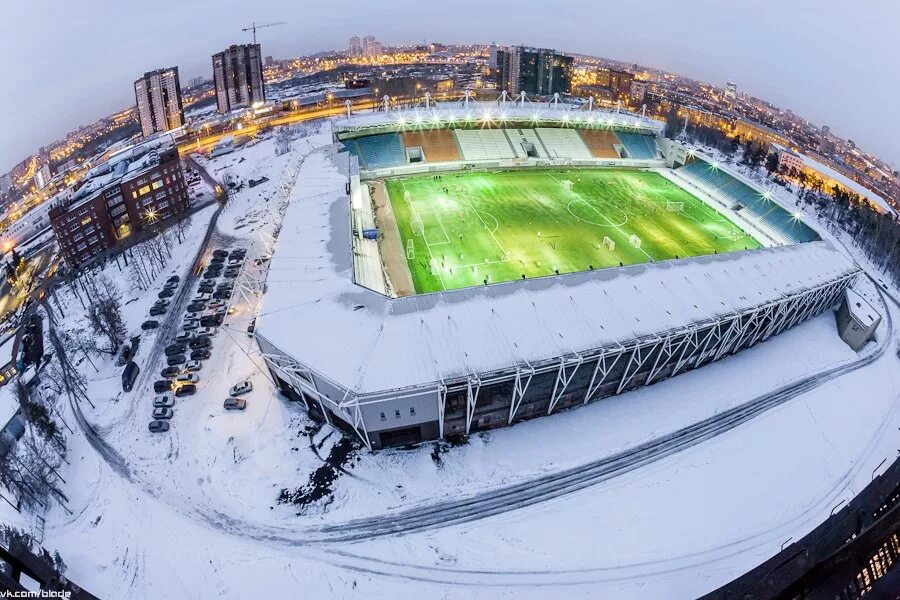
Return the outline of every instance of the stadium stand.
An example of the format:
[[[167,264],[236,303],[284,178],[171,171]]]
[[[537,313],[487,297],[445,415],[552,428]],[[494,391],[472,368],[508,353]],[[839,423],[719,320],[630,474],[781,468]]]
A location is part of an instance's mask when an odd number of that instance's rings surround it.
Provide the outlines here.
[[[467,160],[513,159],[519,157],[519,153],[515,151],[506,135],[502,129],[474,129],[472,130],[454,130],[455,136],[463,156]],[[524,155],[524,151],[520,152]]]
[[[604,130],[582,129],[579,133],[584,143],[595,158],[607,158],[616,159],[620,157],[614,146],[621,143],[619,139],[614,132]]]
[[[400,136],[395,133],[389,133],[358,138],[345,145],[350,152],[358,156],[362,167],[369,169],[377,169],[394,167],[406,164],[404,149]]]
[[[593,157],[590,152],[575,129],[546,128],[537,128],[536,131],[546,148],[551,158],[562,157],[576,159],[589,159]]]
[[[647,159],[649,160],[658,158],[658,150],[656,140],[651,136],[631,133],[619,132],[616,134],[624,147],[628,158],[637,159]]]
[[[776,203],[766,198],[756,190],[722,170],[717,168],[702,160],[697,160],[677,170],[678,174],[693,182],[702,188],[710,189],[732,203],[732,208],[751,221],[755,220],[771,228],[787,241],[796,242],[808,242],[820,239],[813,230]]]
[[[424,155],[426,162],[437,162],[458,161],[463,158],[452,131],[445,129],[430,130],[402,133],[402,140],[405,148],[421,147]]]
[[[523,153],[527,153],[526,148],[531,148],[534,153],[533,157],[538,158],[548,158],[549,155],[545,146],[533,129],[505,129],[507,136],[518,152]]]

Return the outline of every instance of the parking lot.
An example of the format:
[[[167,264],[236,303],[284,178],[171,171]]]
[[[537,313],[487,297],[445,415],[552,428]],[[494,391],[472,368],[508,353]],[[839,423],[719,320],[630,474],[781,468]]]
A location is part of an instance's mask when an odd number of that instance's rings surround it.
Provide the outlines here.
[[[173,424],[179,402],[185,401],[197,392],[203,381],[205,363],[211,359],[221,329],[230,315],[237,311],[232,302],[236,292],[236,283],[242,273],[247,252],[245,248],[217,248],[199,264],[194,272],[183,281],[176,275],[171,276],[158,293],[158,298],[149,311],[149,318],[141,325],[144,331],[160,329],[163,318],[176,325],[163,332],[157,347],[165,343],[160,356],[151,356],[148,369],[164,363],[160,371],[145,379],[152,379],[153,398],[148,428],[151,433],[165,433]],[[244,410],[248,404],[242,396],[253,390],[250,381],[236,381],[222,401],[223,410]],[[169,316],[169,311],[178,310],[179,302],[173,302],[173,298],[186,299],[187,303],[180,315]],[[254,324],[251,320],[246,333],[252,336]],[[123,373],[123,386],[127,379]]]

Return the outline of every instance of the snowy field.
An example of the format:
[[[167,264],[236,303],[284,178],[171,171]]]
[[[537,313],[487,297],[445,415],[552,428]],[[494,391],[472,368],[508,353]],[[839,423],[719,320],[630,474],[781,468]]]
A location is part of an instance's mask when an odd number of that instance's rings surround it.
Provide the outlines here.
[[[749,350],[693,372],[587,406],[472,437],[467,444],[370,453],[342,442],[339,432],[311,421],[297,404],[276,393],[247,326],[257,310],[252,293],[235,296],[235,310],[215,338],[212,358],[205,362],[197,395],[177,400],[171,431],[160,436],[147,433],[154,372],[129,394],[121,393],[121,369],[108,360],[72,358],[90,382],[89,393],[97,409],[81,406],[86,418],[115,453],[112,460],[99,454],[81,430],[69,437],[69,463],[64,473],[71,514],[56,504],[47,516],[45,547],[58,550],[70,567],[66,575],[101,598],[277,598],[287,590],[299,597],[452,598],[526,597],[691,598],[716,588],[776,553],[785,541],[799,539],[868,483],[876,466],[899,449],[897,404],[900,377],[892,334],[883,325],[879,338],[892,340],[886,352],[867,366],[834,379],[714,439],[594,485],[521,508],[516,506],[485,519],[350,542],[331,542],[328,537],[366,517],[391,517],[455,497],[476,497],[606,457],[748,401],[763,393],[860,359],[836,337],[833,315],[829,312]],[[313,150],[331,142],[326,131],[293,141],[290,153],[276,155],[273,138],[218,158],[199,160],[214,178],[235,180],[238,189],[219,215],[210,243],[215,247],[247,247],[249,263],[273,250],[273,234],[287,200],[322,193],[315,178],[293,178],[304,159],[308,167],[335,168]],[[114,262],[105,269],[121,286],[129,332],[137,333],[164,280],[175,273],[185,280],[216,207],[194,214],[189,234],[147,292],[135,290]],[[312,477],[328,464],[335,478],[323,485],[322,498],[308,504],[277,501],[281,492],[308,491]],[[228,387],[247,377],[254,383],[245,412],[225,412],[221,406]],[[62,294],[65,330],[83,329],[77,299]],[[2,504],[1,520],[30,530],[30,519]],[[143,334],[137,363],[145,365],[157,334]],[[265,176],[269,181],[250,189],[246,182]]]

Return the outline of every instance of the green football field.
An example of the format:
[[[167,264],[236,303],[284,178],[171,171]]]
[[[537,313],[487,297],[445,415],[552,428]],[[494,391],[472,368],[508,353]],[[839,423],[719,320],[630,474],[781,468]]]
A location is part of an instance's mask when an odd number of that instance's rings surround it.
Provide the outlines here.
[[[444,174],[438,179],[431,175],[387,180],[386,185],[415,289],[419,294],[519,279],[580,271],[661,260],[757,248],[759,244],[735,224],[692,195],[654,172],[592,169],[563,171],[553,170]]]

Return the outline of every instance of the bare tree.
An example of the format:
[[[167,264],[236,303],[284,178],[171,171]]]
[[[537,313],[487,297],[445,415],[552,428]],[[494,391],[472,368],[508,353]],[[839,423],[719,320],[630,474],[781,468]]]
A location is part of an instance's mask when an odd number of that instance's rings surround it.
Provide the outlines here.
[[[126,330],[122,313],[122,301],[121,292],[115,282],[107,274],[102,274],[90,281],[89,305],[86,311],[86,316],[93,332],[97,336],[106,341],[106,346],[97,349],[114,355],[125,340]]]

